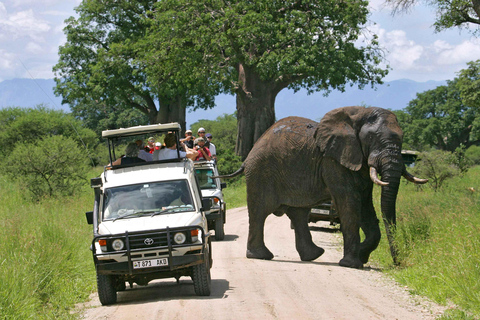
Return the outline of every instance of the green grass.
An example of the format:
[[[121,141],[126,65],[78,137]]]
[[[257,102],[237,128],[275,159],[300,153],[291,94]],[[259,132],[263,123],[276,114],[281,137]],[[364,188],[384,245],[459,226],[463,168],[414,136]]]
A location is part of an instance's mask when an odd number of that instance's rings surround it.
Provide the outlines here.
[[[245,177],[242,175],[241,179],[232,183],[231,180],[226,179],[222,181],[227,182],[227,188],[222,190],[227,206],[227,212],[229,208],[235,208],[242,207],[247,205],[246,198],[246,190]]]
[[[44,200],[39,203],[32,203],[18,187],[0,176],[0,319],[72,319],[78,317],[70,312],[76,303],[86,300],[90,292],[95,291],[95,271],[89,246],[92,238],[92,228],[86,223],[85,212],[93,209],[92,190],[87,186],[74,197]]]
[[[438,303],[445,305],[452,303],[456,305],[457,310],[449,311],[443,318],[448,319],[469,319],[480,318],[480,167],[473,167],[464,177],[458,177],[450,181],[446,187],[436,192],[427,187],[419,189],[415,185],[402,183],[397,202],[397,234],[396,241],[400,250],[401,266],[394,267],[389,252],[387,240],[384,236],[379,247],[372,255],[372,260],[380,265],[400,283],[408,286],[412,293],[426,296]],[[376,188],[375,198],[377,210],[379,213],[379,188]],[[468,190],[472,186],[476,192]]]

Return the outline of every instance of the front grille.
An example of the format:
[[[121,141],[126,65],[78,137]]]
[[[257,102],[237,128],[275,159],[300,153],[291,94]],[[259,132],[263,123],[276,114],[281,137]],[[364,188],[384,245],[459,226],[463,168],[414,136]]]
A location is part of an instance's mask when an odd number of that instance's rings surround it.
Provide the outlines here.
[[[156,233],[152,234],[129,235],[130,249],[134,250],[135,249],[145,249],[162,246],[168,246],[167,233]],[[173,234],[170,234],[171,241],[173,241]]]

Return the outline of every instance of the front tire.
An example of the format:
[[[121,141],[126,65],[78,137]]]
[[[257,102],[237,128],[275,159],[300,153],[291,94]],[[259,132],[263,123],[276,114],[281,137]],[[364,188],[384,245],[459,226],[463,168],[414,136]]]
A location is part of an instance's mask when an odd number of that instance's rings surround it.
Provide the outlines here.
[[[97,273],[97,283],[98,293],[99,299],[102,305],[106,305],[115,304],[117,301],[117,293],[116,288],[117,282],[115,276],[111,275],[103,275]]]
[[[195,293],[199,296],[210,296],[211,292],[211,286],[210,263],[210,252],[209,245],[206,245],[206,251],[204,257],[204,263],[197,265],[192,266],[192,277]]]

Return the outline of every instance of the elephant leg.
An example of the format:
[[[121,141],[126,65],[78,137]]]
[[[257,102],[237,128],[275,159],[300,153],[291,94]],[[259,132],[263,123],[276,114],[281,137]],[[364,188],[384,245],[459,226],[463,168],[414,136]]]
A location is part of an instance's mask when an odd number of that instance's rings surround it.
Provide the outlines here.
[[[363,268],[363,262],[359,259],[360,245],[360,236],[359,232],[360,224],[360,211],[358,207],[360,201],[358,196],[350,194],[348,197],[339,198],[334,199],[335,204],[341,221],[340,225],[344,241],[344,257],[340,260],[339,265],[342,266],[354,268]]]
[[[313,243],[312,238],[310,231],[308,227],[308,218],[310,209],[306,208],[295,208],[291,207],[287,209],[287,215],[290,219],[293,225],[295,232],[296,249],[299,254],[302,261],[311,261],[316,259],[324,253],[324,249],[317,246]]]
[[[248,258],[269,260],[273,259],[274,255],[270,251],[265,245],[264,240],[264,229],[265,221],[269,213],[264,213],[257,209],[251,209],[249,205],[249,232],[248,237],[246,257]]]
[[[372,201],[372,194],[371,189],[362,207],[361,222],[361,227],[365,235],[364,241],[360,244],[360,248],[359,257],[362,262],[367,263],[369,259],[370,254],[376,249],[379,243],[381,238],[381,234],[379,226],[379,221],[376,216],[375,210]]]

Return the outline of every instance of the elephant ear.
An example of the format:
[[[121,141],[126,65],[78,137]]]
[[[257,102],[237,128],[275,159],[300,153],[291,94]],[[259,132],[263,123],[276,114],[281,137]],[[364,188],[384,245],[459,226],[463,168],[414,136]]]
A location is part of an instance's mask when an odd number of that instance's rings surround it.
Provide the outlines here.
[[[362,107],[346,107],[333,110],[327,113],[320,122],[314,136],[319,147],[324,156],[332,158],[350,170],[357,171],[362,167],[363,157],[362,148],[356,132],[356,122]]]

